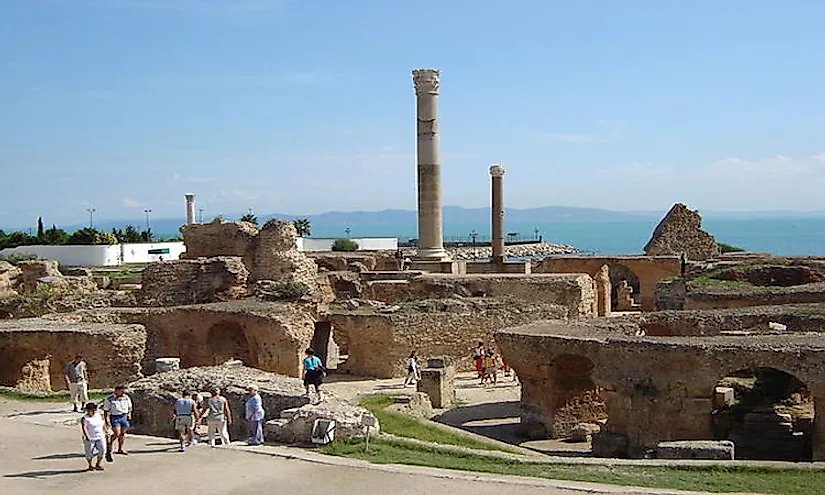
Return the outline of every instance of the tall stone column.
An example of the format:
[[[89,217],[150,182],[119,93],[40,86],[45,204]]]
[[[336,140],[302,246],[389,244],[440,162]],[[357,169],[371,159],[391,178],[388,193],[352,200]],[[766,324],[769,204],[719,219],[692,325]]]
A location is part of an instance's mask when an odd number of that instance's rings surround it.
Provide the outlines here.
[[[438,130],[438,94],[441,71],[433,69],[420,69],[412,72],[417,102],[417,176],[418,198],[418,224],[419,246],[417,259],[429,261],[438,261],[448,259],[443,243],[441,184],[440,140]]]
[[[187,225],[195,223],[195,195],[193,194],[189,193],[185,194],[186,206],[186,223]]]
[[[491,194],[492,250],[492,262],[499,263],[503,263],[506,259],[505,253],[504,230],[504,210],[503,187],[503,178],[505,174],[505,170],[503,166],[499,165],[493,165],[489,168],[492,189]]]

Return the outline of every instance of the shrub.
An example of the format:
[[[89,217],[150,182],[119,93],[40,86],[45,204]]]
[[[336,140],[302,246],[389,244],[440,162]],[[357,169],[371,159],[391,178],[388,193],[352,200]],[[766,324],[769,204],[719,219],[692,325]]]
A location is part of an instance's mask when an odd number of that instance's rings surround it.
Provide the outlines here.
[[[299,282],[282,282],[275,285],[274,290],[274,294],[277,299],[286,300],[296,300],[302,298],[310,293],[310,289],[306,284]]]
[[[717,243],[722,253],[741,252],[745,252],[746,250],[742,248],[719,242],[720,243]]]
[[[28,253],[12,253],[8,255],[0,255],[0,261],[5,261],[15,265],[22,261],[29,261],[38,259],[38,256],[36,254]]]
[[[345,252],[352,252],[357,251],[359,247],[357,242],[350,239],[344,238],[340,238],[335,240],[332,246],[332,251]]]

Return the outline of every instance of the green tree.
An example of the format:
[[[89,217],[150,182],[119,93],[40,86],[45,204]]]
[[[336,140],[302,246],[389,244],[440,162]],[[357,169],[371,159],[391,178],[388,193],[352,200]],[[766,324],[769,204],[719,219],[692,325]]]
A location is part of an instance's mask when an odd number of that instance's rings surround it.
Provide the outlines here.
[[[58,228],[54,225],[49,229],[44,232],[41,241],[47,245],[62,245],[67,243],[69,239],[69,235],[63,230]]]
[[[44,227],[42,217],[38,217],[37,224],[37,232],[36,236],[38,240],[42,240],[44,235]]]
[[[91,227],[87,227],[76,231],[70,235],[67,244],[76,245],[99,245],[116,244],[118,241],[115,235],[109,232],[102,232]]]
[[[258,225],[258,221],[257,216],[256,216],[252,213],[249,213],[245,214],[240,217],[240,221],[245,222],[251,223],[257,225]]]
[[[357,251],[359,247],[357,242],[351,239],[343,238],[337,238],[331,247],[332,251],[347,252],[352,252]]]
[[[38,239],[26,233],[20,232],[13,232],[0,239],[0,249],[31,245],[36,245]]]
[[[309,219],[305,218],[300,218],[302,219],[297,219],[293,221],[296,230],[299,237],[309,237],[311,234],[311,225]]]

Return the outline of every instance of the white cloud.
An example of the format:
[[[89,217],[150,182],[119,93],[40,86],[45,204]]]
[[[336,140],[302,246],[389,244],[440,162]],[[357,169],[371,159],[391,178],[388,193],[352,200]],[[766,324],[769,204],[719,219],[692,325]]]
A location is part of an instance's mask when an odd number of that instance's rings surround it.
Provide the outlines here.
[[[810,157],[813,160],[821,162],[825,162],[825,153],[819,153],[821,154],[817,154]]]
[[[123,202],[124,206],[131,208],[136,208],[142,206],[142,203],[132,198],[123,198]]]

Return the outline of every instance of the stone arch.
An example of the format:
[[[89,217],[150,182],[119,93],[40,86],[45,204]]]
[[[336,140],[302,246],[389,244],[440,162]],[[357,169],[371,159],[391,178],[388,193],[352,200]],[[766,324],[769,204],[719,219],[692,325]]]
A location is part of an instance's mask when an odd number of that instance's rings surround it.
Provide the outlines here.
[[[611,284],[611,299],[612,307],[617,310],[621,310],[619,303],[619,287],[625,279],[633,291],[633,298],[634,304],[641,304],[641,286],[639,276],[630,268],[624,264],[612,262],[608,264],[609,268],[609,273]]]
[[[252,352],[248,337],[242,325],[235,321],[229,320],[221,320],[208,328],[205,349],[205,364],[212,365],[220,364],[229,360],[236,359],[242,360],[246,366],[256,367],[258,363],[253,359],[256,354]]]
[[[731,440],[735,445],[736,459],[786,460],[791,461],[808,461],[812,459],[815,433],[815,401],[810,387],[796,376],[779,368],[755,366],[726,373],[716,384],[712,411],[711,413],[713,438]]]
[[[568,437],[578,423],[596,423],[606,420],[607,416],[606,406],[602,396],[602,389],[595,381],[593,375],[595,365],[591,359],[586,356],[578,354],[562,354],[555,357],[549,364],[549,379],[552,383],[547,403],[552,411],[552,436],[558,438]]]

